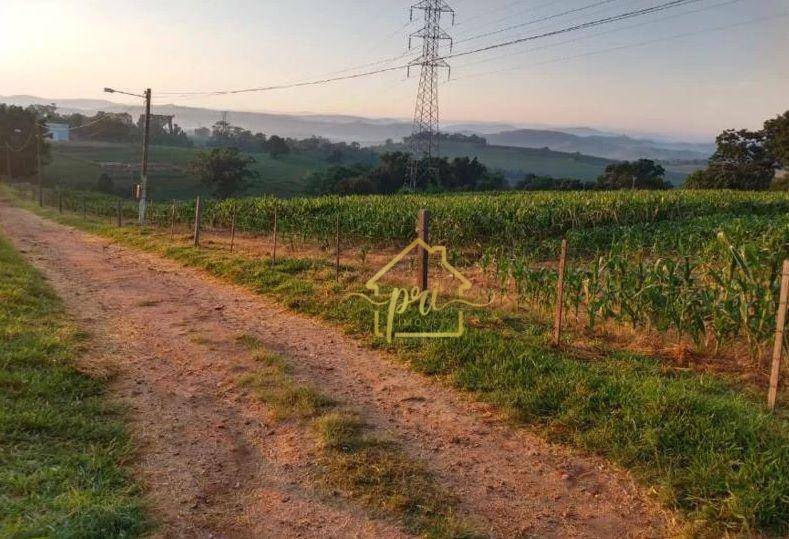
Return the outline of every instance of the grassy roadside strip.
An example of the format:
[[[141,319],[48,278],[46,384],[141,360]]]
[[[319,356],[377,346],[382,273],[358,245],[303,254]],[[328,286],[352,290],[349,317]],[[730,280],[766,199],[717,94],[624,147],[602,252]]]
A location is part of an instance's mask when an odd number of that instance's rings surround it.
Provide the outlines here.
[[[257,373],[246,376],[240,384],[249,389],[268,407],[272,419],[279,421],[308,421],[315,435],[320,457],[317,468],[318,479],[327,491],[336,491],[360,503],[373,512],[400,519],[408,532],[431,538],[465,538],[480,537],[470,525],[455,516],[452,498],[437,485],[431,475],[420,463],[405,455],[395,442],[378,438],[358,415],[312,389],[293,380],[285,358],[266,352],[254,338],[246,337],[239,339],[254,352],[261,366]]]
[[[130,446],[117,410],[102,401],[102,381],[92,379],[76,371],[72,362],[80,347],[81,334],[68,322],[60,301],[43,281],[42,277],[18,255],[4,238],[0,237],[0,537],[130,537],[142,534],[147,528],[138,493],[124,465],[130,454]]]
[[[599,361],[587,362],[546,346],[547,328],[489,310],[466,312],[473,327],[463,339],[416,344],[407,341],[389,348],[419,371],[444,377],[456,387],[475,392],[479,397],[510,411],[513,418],[541,430],[547,437],[601,455],[632,471],[643,483],[652,487],[665,506],[682,511],[694,533],[718,536],[725,532],[760,532],[784,537],[789,531],[789,423],[784,416],[773,416],[765,412],[761,398],[733,389],[729,383],[706,375],[667,370],[657,361],[634,354],[614,353]],[[170,243],[167,236],[131,228],[119,229],[35,208],[44,215],[104,236],[126,245],[157,253],[274,298],[294,310],[326,319],[365,339],[371,332],[371,309],[365,302],[344,301],[346,294],[361,288],[361,281],[349,271],[343,283],[335,283],[330,270],[306,261],[281,260],[274,264],[240,255]],[[383,347],[384,343],[367,340],[371,346]]]

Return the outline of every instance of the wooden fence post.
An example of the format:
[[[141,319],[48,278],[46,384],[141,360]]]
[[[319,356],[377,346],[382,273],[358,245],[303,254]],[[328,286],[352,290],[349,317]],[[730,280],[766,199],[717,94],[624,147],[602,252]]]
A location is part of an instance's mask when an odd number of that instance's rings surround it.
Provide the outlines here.
[[[237,205],[234,205],[232,214],[231,223],[231,233],[230,250],[231,254],[234,250],[235,237],[236,227],[237,212],[238,210]]]
[[[335,242],[336,252],[335,269],[336,279],[339,280],[340,272],[341,252],[340,219],[340,215],[338,211],[336,218],[336,233]]]
[[[175,200],[173,200],[171,206],[171,211],[170,234],[170,239],[173,240],[174,236],[175,221],[176,209],[176,204]]]
[[[768,405],[770,410],[774,410],[776,404],[781,362],[783,354],[787,309],[787,305],[789,302],[789,258],[783,262],[779,304],[776,319],[776,330],[774,346],[772,358],[772,365],[768,399]]]
[[[278,224],[278,218],[277,205],[274,208],[273,233],[273,246],[272,259],[272,263],[276,263],[277,253],[277,246]]]
[[[553,338],[552,342],[557,348],[560,344],[563,320],[564,304],[564,290],[566,262],[568,247],[568,243],[565,238],[561,244],[561,249],[559,261],[556,304]]]
[[[199,248],[200,242],[201,212],[202,214],[201,199],[199,195],[196,198],[195,214],[194,231],[194,246]]]
[[[119,228],[123,226],[122,213],[122,201],[118,198],[117,205],[117,227],[120,227]]]
[[[429,289],[429,252],[420,245],[417,250],[418,262],[417,286],[421,293]],[[417,220],[417,230],[418,238],[429,246],[429,221],[430,215],[429,211],[425,209],[420,209]]]

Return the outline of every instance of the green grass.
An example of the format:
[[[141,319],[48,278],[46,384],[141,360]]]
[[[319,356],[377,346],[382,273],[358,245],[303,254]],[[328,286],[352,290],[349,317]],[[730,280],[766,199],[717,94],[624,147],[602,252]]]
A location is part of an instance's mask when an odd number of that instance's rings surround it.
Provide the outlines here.
[[[101,173],[100,163],[112,162],[121,163],[138,163],[140,159],[140,149],[138,145],[100,142],[70,142],[54,144],[52,150],[52,163],[44,168],[45,179],[53,184],[73,188],[82,188],[93,186]],[[187,167],[200,149],[158,146],[152,146],[150,159],[153,166],[148,178],[152,186],[152,195],[156,200],[190,199],[199,194],[205,196],[210,193],[207,189],[187,173]],[[295,154],[275,159],[266,154],[252,154],[257,161],[252,168],[259,173],[259,178],[255,179],[246,193],[253,195],[273,194],[279,196],[290,196],[305,192],[305,179],[308,174],[329,164],[311,154]],[[137,178],[124,173],[113,177],[115,187],[125,193],[131,193],[132,185],[139,182]]]
[[[451,141],[442,141],[440,145],[440,155],[451,158],[460,157],[477,157],[481,163],[492,169],[501,169],[509,172],[532,173],[541,176],[551,176],[557,178],[571,178],[586,181],[595,181],[614,160],[585,154],[556,151],[546,148],[531,148],[488,144],[484,146],[472,143]],[[688,175],[699,167],[681,167],[668,165],[666,179],[676,185],[680,185]],[[390,147],[381,147],[378,151],[409,150],[401,145]]]
[[[103,382],[78,373],[72,364],[81,345],[80,334],[67,320],[61,303],[36,271],[20,258],[5,239],[0,238],[0,537],[128,537],[140,535],[147,528],[138,493],[125,466],[132,449],[122,426],[120,411],[106,403],[102,397]]]
[[[612,161],[604,158],[539,149],[499,146],[479,146],[467,143],[445,142],[441,146],[442,154],[448,157],[477,157],[490,168],[526,172],[563,178],[567,177],[590,181],[595,180]],[[140,159],[140,147],[136,143],[74,142],[52,144],[52,162],[44,168],[45,179],[52,184],[81,189],[95,184],[102,170],[99,163],[138,163]],[[257,161],[253,168],[259,175],[245,194],[255,196],[270,194],[285,198],[305,193],[307,188],[305,180],[310,173],[330,165],[324,160],[308,152],[275,159],[266,154],[252,154]],[[152,146],[150,159],[153,167],[148,175],[155,200],[190,199],[199,194],[205,196],[209,194],[208,190],[188,174],[186,167],[200,149],[160,146]],[[139,181],[125,173],[119,173],[114,177],[115,187],[125,193],[131,193],[132,186]],[[669,172],[668,179],[679,184],[686,174]]]
[[[394,442],[382,439],[370,434],[368,426],[354,412],[338,411],[322,415],[313,424],[323,454],[319,463],[322,482],[327,488],[341,491],[373,510],[401,516],[407,530],[431,538],[469,538],[482,536],[464,519],[458,517],[452,507],[454,500],[436,484],[431,475],[418,460],[405,454]]]
[[[241,385],[252,390],[260,400],[266,403],[273,419],[279,421],[290,419],[299,419],[303,420],[316,417],[325,410],[333,406],[334,402],[311,388],[295,383],[289,375],[285,363],[280,357],[269,354],[261,354],[258,358],[262,365],[256,373],[245,376],[241,381]]]
[[[455,516],[454,500],[437,485],[430,472],[417,460],[405,454],[395,442],[376,437],[369,426],[354,412],[341,408],[341,404],[321,394],[307,385],[298,383],[293,379],[287,362],[283,357],[270,353],[253,337],[244,334],[238,338],[238,342],[253,351],[261,366],[256,372],[243,378],[239,384],[250,389],[265,404],[274,421],[310,420],[319,452],[317,475],[326,491],[338,491],[377,514],[400,519],[408,531],[429,538],[462,538],[478,536],[465,521]]]
[[[784,413],[772,415],[764,410],[763,396],[739,388],[734,381],[668,368],[656,360],[634,354],[612,352],[599,360],[587,361],[547,347],[549,328],[519,317],[484,309],[466,313],[472,327],[463,339],[414,343],[406,340],[389,348],[420,372],[443,377],[453,384],[509,411],[513,419],[542,431],[548,438],[601,455],[630,470],[644,484],[654,488],[661,501],[710,534],[756,531],[781,536],[789,533],[789,424]],[[335,283],[330,267],[302,261],[279,261],[275,264],[228,253],[169,244],[165,236],[129,229],[119,230],[103,225],[86,225],[91,230],[133,247],[152,251],[271,296],[292,309],[326,319],[367,340],[373,347],[387,347],[385,343],[370,339],[372,314],[366,302],[344,300],[347,293],[361,289],[361,277],[347,272],[342,283]],[[423,328],[424,323],[411,318],[405,324]],[[68,222],[86,227],[78,218],[64,218]],[[443,315],[453,316],[450,308]]]
[[[457,157],[478,157],[482,163],[493,169],[501,169],[509,171],[520,171],[560,178],[574,178],[586,181],[592,181],[602,174],[607,165],[614,162],[608,159],[578,154],[573,154],[543,149],[523,148],[491,145],[485,146],[456,142],[441,142],[441,155],[452,158]]]

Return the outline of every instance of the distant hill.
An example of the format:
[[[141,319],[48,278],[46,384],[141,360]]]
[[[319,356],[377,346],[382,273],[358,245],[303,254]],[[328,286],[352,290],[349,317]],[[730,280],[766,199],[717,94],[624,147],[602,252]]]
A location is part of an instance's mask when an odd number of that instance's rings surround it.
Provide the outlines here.
[[[547,149],[477,144],[468,142],[440,141],[440,156],[449,158],[464,157],[478,158],[480,162],[492,169],[503,171],[510,180],[517,180],[526,173],[559,178],[569,177],[586,181],[596,180],[606,167],[614,161],[598,157],[554,151]],[[400,143],[375,148],[378,152],[405,151],[409,149]]]
[[[297,115],[254,112],[231,111],[229,121],[233,124],[257,132],[301,139],[313,136],[321,136],[335,141],[358,142],[363,145],[373,145],[382,143],[388,139],[398,140],[410,134],[412,129],[411,122],[393,119],[372,119],[340,115]],[[112,112],[129,112],[135,117],[143,112],[142,106],[131,106],[100,100],[68,99],[55,100],[39,98],[31,96],[0,97],[0,102],[23,106],[56,103],[61,111],[94,114],[99,111]],[[209,127],[221,119],[221,111],[195,107],[189,107],[166,104],[155,106],[155,113],[175,116],[175,122],[187,131],[200,127]]]
[[[517,126],[498,122],[449,122],[444,125],[444,131],[482,135],[489,141],[488,148],[458,142],[442,145],[442,154],[451,157],[470,155],[476,156],[488,166],[505,170],[512,179],[526,172],[557,177],[568,177],[590,181],[595,179],[611,161],[647,158],[673,163],[665,166],[669,171],[668,179],[678,185],[690,172],[701,167],[714,150],[713,145],[634,138],[582,126],[563,128],[521,129]],[[316,135],[336,141],[357,142],[365,146],[380,146],[388,140],[398,141],[412,132],[412,122],[398,119],[373,119],[347,115],[279,114],[260,112],[230,112],[230,122],[253,131],[295,138],[306,138]],[[91,114],[101,110],[108,112],[128,112],[135,116],[143,112],[141,106],[130,106],[97,99],[50,99],[31,96],[0,97],[0,102],[22,105],[56,103],[61,111]],[[221,111],[203,108],[172,105],[155,105],[156,114],[174,114],[176,123],[186,130],[212,125],[221,119]],[[277,179],[293,183],[283,191],[290,193],[297,192],[300,188],[297,174],[314,168],[314,162],[307,167],[295,166],[292,174],[284,174]]]
[[[685,161],[707,159],[714,151],[714,146],[706,144],[661,142],[647,139],[637,139],[622,135],[612,135],[588,134],[582,135],[550,130],[521,129],[485,135],[490,144],[531,148],[549,148],[553,150],[591,155],[617,160],[632,160],[642,158],[664,161]],[[590,130],[585,133],[594,132]]]
[[[678,161],[705,159],[713,152],[712,145],[681,142],[671,142],[636,138],[582,126],[571,127],[531,126],[526,130],[524,126],[498,122],[445,122],[442,127],[445,132],[483,135],[493,144],[535,148],[549,148],[556,151],[591,155],[617,160],[643,158]],[[281,114],[261,112],[230,111],[230,122],[250,130],[296,138],[305,138],[315,135],[338,141],[358,142],[363,145],[379,145],[390,139],[398,141],[412,132],[412,124],[409,120],[385,118],[380,119],[343,115],[299,114]],[[21,105],[56,103],[62,111],[92,114],[101,110],[108,112],[129,112],[136,116],[142,112],[141,106],[130,106],[99,99],[52,99],[23,95],[0,97],[0,102]],[[210,126],[221,119],[221,111],[203,108],[156,104],[154,113],[174,115],[178,124],[186,130]]]
[[[546,148],[527,148],[523,147],[451,141],[440,141],[440,155],[451,158],[467,156],[478,158],[480,162],[491,168],[503,171],[511,182],[521,179],[524,174],[531,173],[541,176],[551,176],[555,178],[571,178],[586,181],[595,181],[604,171],[607,166],[615,162],[615,160],[578,153],[561,152]],[[667,170],[666,179],[675,185],[680,186],[689,173],[698,168],[685,164],[676,166],[664,165]],[[379,152],[407,150],[401,143],[374,148]]]

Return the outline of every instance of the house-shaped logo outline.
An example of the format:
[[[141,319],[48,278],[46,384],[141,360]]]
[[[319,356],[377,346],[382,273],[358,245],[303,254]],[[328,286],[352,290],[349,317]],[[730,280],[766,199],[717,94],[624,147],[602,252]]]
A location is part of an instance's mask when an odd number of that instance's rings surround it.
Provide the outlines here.
[[[445,269],[455,278],[459,280],[461,284],[457,289],[458,296],[462,296],[466,292],[472,288],[472,283],[448,261],[446,246],[440,246],[432,247],[419,237],[398,254],[366,283],[365,287],[377,297],[381,296],[379,281],[411,252],[419,246],[430,255],[439,254],[441,259],[440,265]],[[455,331],[414,333],[402,332],[395,332],[393,338],[459,338],[465,334],[465,320],[463,310],[458,310],[458,325]],[[380,312],[376,309],[374,313],[375,337],[385,337],[385,333],[380,330]]]

